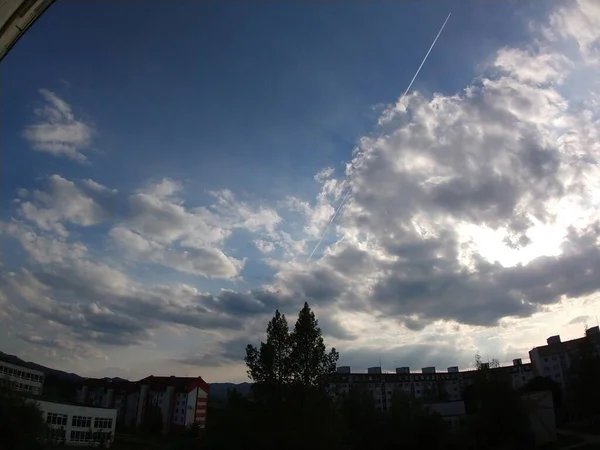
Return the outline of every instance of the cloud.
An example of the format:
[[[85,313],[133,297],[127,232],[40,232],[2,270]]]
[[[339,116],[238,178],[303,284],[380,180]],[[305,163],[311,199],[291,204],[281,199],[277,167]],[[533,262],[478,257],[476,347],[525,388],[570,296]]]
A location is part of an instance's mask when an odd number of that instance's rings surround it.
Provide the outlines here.
[[[323,169],[314,176],[315,181],[320,182],[318,183],[323,183],[332,176],[335,170],[335,169],[331,167],[328,167]]]
[[[60,98],[54,93],[45,89],[40,89],[40,93],[46,102],[43,106],[34,110],[35,115],[40,119],[37,123],[27,126],[23,132],[23,136],[28,140],[35,150],[49,153],[55,156],[63,156],[81,163],[87,162],[87,157],[81,152],[90,146],[94,132],[92,127],[75,118],[70,105]]]
[[[103,346],[151,343],[154,333],[171,325],[218,334],[218,343],[186,353],[180,364],[217,365],[239,362],[242,343],[262,338],[266,324],[276,307],[292,318],[305,300],[315,309],[327,341],[341,350],[340,363],[360,368],[378,364],[380,355],[385,367],[439,365],[469,367],[477,349],[483,347],[497,358],[521,357],[537,334],[548,335],[544,318],[557,314],[552,326],[564,325],[567,306],[576,301],[597,303],[600,284],[600,165],[600,86],[589,75],[597,56],[595,3],[574,2],[557,7],[544,25],[534,26],[531,46],[499,49],[480,75],[459,92],[426,96],[416,91],[383,110],[384,133],[363,136],[342,175],[326,167],[315,175],[321,190],[312,200],[299,194],[270,205],[226,189],[212,192],[207,204],[197,205],[177,179],[160,178],[130,193],[119,192],[91,180],[68,180],[58,175],[50,176],[46,190],[19,192],[18,218],[2,224],[2,233],[18,240],[35,264],[0,276],[0,297],[6,317],[43,324],[49,319],[66,340]],[[203,279],[195,287],[174,277],[170,285],[136,281],[110,255],[97,256],[78,233],[92,227],[125,254],[128,268],[151,263],[203,277],[238,281],[247,260],[231,255],[237,232],[243,230],[274,274],[266,283],[242,289],[206,289]],[[306,262],[307,249],[313,249],[346,192],[348,198],[312,261]],[[36,335],[51,345],[51,330],[42,325]],[[583,320],[585,309],[568,310],[573,323]],[[523,337],[509,339],[518,324]],[[55,107],[64,117],[65,105]]]
[[[244,261],[227,256],[220,249],[207,247],[201,248],[185,248],[173,249],[156,242],[145,239],[141,235],[122,227],[115,227],[108,233],[117,245],[125,250],[136,259],[163,265],[174,269],[183,272],[206,277],[227,278],[232,278],[238,275],[244,265]]]
[[[101,222],[110,217],[110,211],[96,199],[86,189],[100,195],[113,194],[114,192],[91,180],[85,180],[79,183],[68,180],[55,173],[47,179],[47,191],[35,190],[32,194],[33,200],[20,203],[19,213],[22,217],[32,222],[42,230],[55,232],[59,236],[65,237],[70,235],[64,223],[87,227]]]
[[[577,45],[581,57],[588,63],[597,64],[600,60],[600,39],[595,31],[600,25],[600,6],[595,2],[591,0],[578,0],[559,7],[550,15],[550,23],[546,30],[546,36],[554,40],[562,39],[574,41]]]
[[[6,224],[0,223],[0,234],[4,234],[13,237],[20,243],[23,248],[35,262],[45,264],[63,262],[72,258],[78,259],[87,255],[87,248],[83,243],[79,242],[68,243],[33,229],[25,224],[18,222],[11,222]]]
[[[591,318],[591,316],[587,315],[581,315],[576,317],[575,317],[568,322],[568,325],[581,324],[579,323],[583,324],[587,323]]]
[[[153,330],[172,324],[203,330],[222,329],[239,329],[241,323],[240,319],[208,307],[210,295],[201,293],[185,285],[160,285],[146,286],[136,283],[120,272],[105,265],[80,259],[69,264],[56,264],[34,272],[24,269],[18,272],[3,273],[0,277],[0,291],[9,303],[8,313],[11,319],[27,322],[34,319],[41,324],[51,322],[55,324],[66,339],[106,345],[139,345],[150,341]]]

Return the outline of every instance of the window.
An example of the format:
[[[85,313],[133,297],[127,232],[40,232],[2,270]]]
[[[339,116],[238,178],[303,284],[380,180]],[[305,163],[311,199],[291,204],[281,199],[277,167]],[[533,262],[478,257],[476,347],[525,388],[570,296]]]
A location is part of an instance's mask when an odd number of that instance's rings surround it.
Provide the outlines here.
[[[50,440],[56,440],[56,441],[60,440],[64,440],[66,436],[66,430],[63,428],[48,428],[47,435]]]
[[[88,442],[92,440],[92,433],[89,431],[71,431],[70,436],[70,440],[74,442]]]
[[[46,418],[47,424],[51,425],[55,425],[66,426],[67,424],[67,415],[64,414],[48,413]]]
[[[95,418],[94,421],[94,428],[102,428],[100,429],[112,428],[112,419],[110,418]]]
[[[77,416],[73,416],[72,421],[72,425],[73,427],[77,427],[90,428],[91,426],[91,417]]]

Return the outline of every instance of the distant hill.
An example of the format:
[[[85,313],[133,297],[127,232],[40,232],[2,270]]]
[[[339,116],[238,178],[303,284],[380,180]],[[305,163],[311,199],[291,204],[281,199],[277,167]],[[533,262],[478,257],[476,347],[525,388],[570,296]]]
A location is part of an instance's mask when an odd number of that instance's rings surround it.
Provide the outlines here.
[[[71,381],[80,381],[84,378],[74,373],[70,373],[63,371],[51,368],[32,362],[25,361],[16,356],[4,353],[0,351],[0,360],[9,363],[36,370],[43,372],[46,376],[51,375],[55,376],[58,378]]]
[[[233,383],[210,383],[210,391],[209,398],[212,398],[214,400],[224,400],[227,398],[227,394],[228,390],[237,390],[241,394],[245,396],[249,395],[252,384],[245,382],[237,384]]]
[[[84,380],[85,378],[75,374],[51,368],[32,362],[25,361],[16,356],[4,353],[0,351],[0,360],[13,364],[18,365],[43,372],[47,376],[53,376],[62,381],[76,383]],[[228,389],[236,389],[241,395],[249,395],[252,384],[244,382],[239,384],[231,383],[210,383],[210,396],[215,400],[226,400]],[[117,377],[112,378],[108,377],[104,377],[105,380],[122,381],[126,381],[125,379]]]

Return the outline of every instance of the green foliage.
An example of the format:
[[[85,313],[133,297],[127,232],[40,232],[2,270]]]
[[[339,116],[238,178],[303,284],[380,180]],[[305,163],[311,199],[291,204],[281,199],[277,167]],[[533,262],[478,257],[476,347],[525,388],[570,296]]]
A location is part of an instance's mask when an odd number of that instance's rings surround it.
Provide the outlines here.
[[[34,402],[28,401],[17,393],[8,389],[0,389],[0,447],[4,450],[24,450],[41,448],[40,442],[46,435],[46,425],[43,420],[43,414]]]

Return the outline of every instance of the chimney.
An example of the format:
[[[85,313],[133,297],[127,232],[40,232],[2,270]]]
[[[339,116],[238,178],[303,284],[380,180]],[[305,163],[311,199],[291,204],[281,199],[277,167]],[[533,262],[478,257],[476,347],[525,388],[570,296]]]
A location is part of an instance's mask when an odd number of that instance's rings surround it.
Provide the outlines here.
[[[373,367],[369,367],[368,369],[368,373],[371,374],[381,374],[381,367],[379,366],[375,366]]]
[[[459,367],[457,366],[450,366],[452,367],[448,367],[448,373],[455,373],[459,372]]]
[[[398,367],[400,368],[396,368],[396,374],[410,374],[410,367]]]
[[[600,334],[600,327],[598,326],[593,326],[595,327],[591,327],[586,330],[586,336],[596,335]]]
[[[432,367],[428,367],[422,368],[422,373],[427,374],[435,374],[436,372],[436,370],[434,366],[430,366]]]
[[[336,372],[342,374],[350,374],[351,372],[351,367],[349,366],[339,366],[341,367],[337,367]]]
[[[547,339],[547,344],[549,345],[561,343],[560,335],[554,335],[556,336],[552,336]]]
[[[522,364],[522,359],[520,358],[516,358],[518,359],[513,359],[513,365],[516,366],[521,366]]]
[[[481,363],[481,368],[482,370],[486,370],[489,369],[489,363],[487,362],[483,362],[485,363]]]

